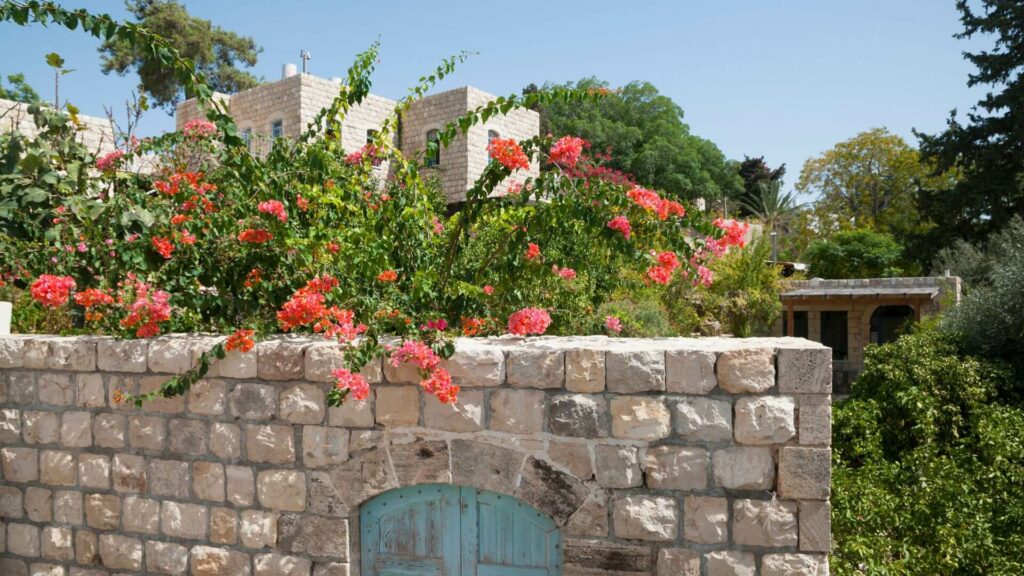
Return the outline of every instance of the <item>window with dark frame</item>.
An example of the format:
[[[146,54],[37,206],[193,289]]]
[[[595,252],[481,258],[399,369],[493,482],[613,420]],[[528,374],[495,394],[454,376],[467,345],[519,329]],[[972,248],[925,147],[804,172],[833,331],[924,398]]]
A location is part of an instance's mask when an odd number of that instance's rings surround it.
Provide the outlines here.
[[[283,120],[276,120],[271,123],[271,138],[275,139],[279,138],[283,136]]]
[[[848,360],[848,318],[847,311],[821,311],[820,316],[821,342],[825,346],[832,348],[832,356],[834,361]]]
[[[793,337],[809,339],[808,321],[808,315],[807,311],[794,311],[793,315],[794,319],[794,326]],[[782,314],[783,327],[782,334],[785,335],[789,335],[788,326],[788,314]]]
[[[426,167],[435,167],[440,165],[440,147],[438,131],[436,130],[429,130],[426,135],[427,148],[426,149]]]
[[[366,132],[366,144],[372,144],[376,138],[378,131],[374,129],[368,129]]]

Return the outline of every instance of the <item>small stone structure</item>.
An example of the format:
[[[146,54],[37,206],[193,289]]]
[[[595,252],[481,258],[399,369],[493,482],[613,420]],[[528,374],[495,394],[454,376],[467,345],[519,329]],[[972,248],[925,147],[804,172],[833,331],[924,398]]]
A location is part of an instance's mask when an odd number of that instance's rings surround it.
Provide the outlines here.
[[[216,339],[183,335],[131,341],[94,337],[7,336],[0,339],[0,574],[91,576],[126,574],[359,576],[359,506],[388,490],[424,484],[456,484],[513,496],[551,517],[564,537],[564,575],[584,576],[639,575],[654,576],[828,574],[830,473],[831,365],[829,349],[802,339],[682,339],[532,338],[460,339],[447,366],[462,389],[458,407],[445,406],[421,392],[413,368],[376,362],[363,371],[374,384],[372,400],[327,409],[324,397],[340,358],[337,347],[321,340],[280,337],[261,342],[249,353],[232,352],[184,397],[156,400],[139,409],[111,401],[117,391],[146,392],[188,368]]]

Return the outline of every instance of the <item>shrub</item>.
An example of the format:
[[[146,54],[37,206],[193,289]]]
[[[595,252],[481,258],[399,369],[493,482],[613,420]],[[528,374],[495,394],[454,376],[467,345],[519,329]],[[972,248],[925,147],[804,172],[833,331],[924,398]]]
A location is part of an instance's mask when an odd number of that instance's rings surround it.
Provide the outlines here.
[[[969,290],[977,286],[989,285],[994,271],[1003,266],[1005,261],[1024,251],[1024,218],[1018,215],[1013,217],[1004,229],[994,233],[981,245],[975,245],[961,239],[956,240],[952,246],[939,251],[932,264],[931,271],[933,275],[942,275],[947,272],[962,279],[965,287]]]
[[[899,276],[902,272],[899,263],[903,249],[890,235],[863,229],[840,232],[829,239],[814,241],[808,248],[804,256],[809,265],[810,274],[814,277],[830,279],[891,277]]]

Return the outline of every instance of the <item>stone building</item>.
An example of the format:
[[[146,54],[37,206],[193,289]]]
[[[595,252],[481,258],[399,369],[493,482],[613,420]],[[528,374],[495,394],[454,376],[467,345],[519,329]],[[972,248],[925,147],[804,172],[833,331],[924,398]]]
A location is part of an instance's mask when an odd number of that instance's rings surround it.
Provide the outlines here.
[[[961,283],[959,277],[919,277],[915,278],[893,278],[787,281],[781,297],[785,312],[773,328],[773,334],[801,337],[822,343],[832,349],[834,390],[838,393],[848,393],[850,384],[863,369],[865,346],[870,343],[883,344],[897,338],[907,322],[920,320],[924,316],[938,313],[945,307],[960,301]]]
[[[78,140],[97,156],[113,151],[116,147],[112,128],[108,119],[79,114],[77,117],[80,125],[78,133]],[[0,133],[18,131],[30,138],[39,135],[39,129],[35,124],[32,116],[28,111],[29,105],[24,103],[0,98]]]
[[[291,72],[287,66],[282,79],[231,95],[217,94],[216,98],[226,100],[240,132],[256,153],[265,153],[273,139],[280,137],[294,138],[299,136],[322,109],[329,106],[338,92],[341,81]],[[512,138],[520,140],[536,136],[539,131],[539,114],[530,110],[515,110],[504,116],[496,116],[460,135],[437,155],[427,160],[424,175],[438,177],[449,204],[465,201],[467,191],[488,164],[487,143],[494,138]],[[469,86],[431,95],[412,103],[402,118],[400,133],[396,135],[395,143],[406,156],[424,154],[429,140],[436,137],[436,132],[468,111],[496,97]],[[344,150],[351,152],[359,149],[394,109],[396,101],[370,94],[343,118],[341,140]],[[203,116],[194,99],[178,104],[176,115],[177,129],[189,121]],[[519,179],[539,174],[539,164],[535,161],[526,174],[518,175]],[[378,176],[387,176],[387,165],[378,166]]]

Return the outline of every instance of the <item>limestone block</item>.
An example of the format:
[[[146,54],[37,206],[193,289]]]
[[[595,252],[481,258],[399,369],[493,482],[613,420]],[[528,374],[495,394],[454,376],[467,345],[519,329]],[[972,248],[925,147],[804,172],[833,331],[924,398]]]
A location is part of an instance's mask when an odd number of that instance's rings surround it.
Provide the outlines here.
[[[84,372],[91,372],[96,370],[96,340],[80,337],[49,338],[49,349],[46,359],[46,368],[58,370],[70,370]]]
[[[676,501],[669,497],[637,495],[616,499],[613,508],[613,520],[615,533],[618,538],[652,541],[674,541],[678,535],[679,513]]]
[[[148,349],[150,341],[146,339],[120,340],[104,338],[97,340],[97,366],[100,371],[109,372],[122,372],[141,373],[146,372],[148,364]]]
[[[148,541],[145,546],[146,566],[149,571],[160,574],[177,575],[185,575],[188,564],[188,549],[178,544],[154,541]]]
[[[194,414],[213,416],[218,416],[224,413],[226,403],[227,387],[225,381],[212,379],[204,379],[193,384],[188,393],[188,411]]]
[[[251,350],[248,352],[235,351],[226,352],[225,358],[216,361],[216,369],[219,376],[224,378],[245,379],[252,379],[257,377],[258,367],[258,354],[256,350]]]
[[[268,512],[257,510],[244,510],[241,514],[240,531],[239,535],[242,545],[248,548],[273,548],[277,545],[278,524],[279,514],[275,512]]]
[[[141,456],[125,454],[115,454],[112,460],[112,471],[113,489],[117,492],[145,492],[148,488],[145,458]]]
[[[188,462],[181,461],[161,460],[154,459],[149,462],[149,474],[150,492],[156,495],[172,497],[182,499],[188,498],[191,483]]]
[[[225,467],[226,487],[226,494],[227,500],[236,506],[241,507],[250,506],[253,504],[255,496],[255,477],[252,468],[243,466],[235,466],[229,465]]]
[[[48,444],[57,442],[60,437],[60,419],[58,413],[54,412],[34,411],[26,411],[22,413],[24,440],[26,444]]]
[[[93,532],[85,530],[76,530],[75,535],[74,547],[75,549],[75,560],[80,564],[96,564],[100,562],[98,551],[98,542],[97,535]]]
[[[636,350],[628,351],[608,351],[605,358],[606,366],[606,384],[609,391],[623,394],[665,390],[665,377],[666,369],[664,351]]]
[[[376,396],[375,401],[377,422],[385,426],[392,427],[417,426],[419,420],[420,393],[417,386],[388,386],[376,388]]]
[[[506,363],[507,381],[510,386],[518,388],[562,388],[565,381],[565,355],[563,351],[538,349],[514,348],[509,350]]]
[[[719,357],[717,363],[717,373],[718,385],[723,389],[733,394],[750,393],[763,393],[775,386],[775,376],[774,359],[772,350],[765,348],[753,348],[749,349],[733,350],[723,352]]]
[[[431,483],[451,483],[450,460],[448,446],[444,441],[424,441],[423,440],[400,444],[393,444],[390,448],[391,461],[397,481],[403,486],[410,486]]]
[[[232,416],[239,418],[257,420],[266,420],[271,418],[276,414],[277,402],[277,386],[243,383],[235,386],[229,395],[228,402]]]
[[[349,551],[348,520],[343,518],[333,518],[318,516],[290,514],[282,517],[280,521],[279,540],[279,549],[284,552],[308,557],[347,560]]]
[[[743,545],[774,547],[783,547],[796,546],[798,542],[797,509],[796,503],[776,500],[744,500],[733,501],[733,520],[732,533],[734,542]]]
[[[122,448],[125,444],[125,436],[126,420],[124,416],[113,414],[96,414],[93,419],[93,429],[92,433],[95,445],[104,448]]]
[[[699,552],[683,548],[664,548],[659,551],[657,561],[657,574],[660,576],[664,575],[669,576],[700,576],[700,572],[701,556]]]
[[[767,448],[745,447],[734,447],[715,451],[712,456],[712,463],[714,478],[717,485],[727,489],[736,490],[769,490],[774,486],[775,474],[775,467],[771,450]]]
[[[19,410],[15,409],[0,409],[0,443],[7,444],[18,443],[21,438],[21,414]],[[29,443],[27,437],[25,442]]]
[[[213,462],[198,461],[193,464],[193,494],[197,499],[219,502],[223,502],[225,498],[225,474],[223,465]]]
[[[320,468],[339,464],[348,459],[348,449],[349,431],[344,429],[316,426],[304,426],[302,434],[302,452],[303,462],[307,468]]]
[[[244,553],[228,549],[205,546],[195,546],[191,548],[190,561],[190,569],[192,576],[219,576],[229,574],[233,576],[249,576],[251,572],[250,559],[248,555]]]
[[[53,494],[51,490],[34,487],[29,487],[25,489],[24,505],[26,515],[28,519],[36,522],[50,522],[52,518],[53,498]]]
[[[245,435],[246,451],[248,459],[253,462],[277,464],[292,463],[295,459],[295,449],[293,437],[293,427],[286,425],[257,425],[251,424],[246,426]]]
[[[609,530],[609,497],[606,491],[594,491],[576,513],[572,515],[565,527],[565,534],[572,536],[597,537],[607,537]]]
[[[457,404],[446,404],[441,402],[435,397],[428,396],[425,400],[424,407],[424,422],[425,426],[432,429],[459,432],[470,432],[482,430],[484,426],[484,394],[482,390],[467,389],[460,391]]]
[[[309,576],[312,568],[311,560],[295,556],[287,556],[275,553],[269,553],[267,554],[259,554],[253,557],[254,572],[255,576]]]
[[[302,384],[287,388],[281,392],[279,404],[279,417],[286,421],[299,424],[317,424],[322,423],[325,413],[325,394],[322,389],[314,385]]]
[[[171,397],[158,397],[147,402],[145,408],[147,412],[152,413],[178,414],[184,411],[186,397],[182,395]],[[156,376],[147,376],[139,379],[139,393],[145,393],[154,392],[160,389],[171,378],[166,375],[158,375]]]
[[[594,475],[594,467],[591,460],[591,455],[587,445],[573,442],[562,442],[550,439],[548,447],[548,455],[552,461],[567,469],[574,476],[585,481],[591,479]]]
[[[639,486],[643,483],[643,475],[641,471],[638,451],[635,447],[615,445],[599,444],[594,447],[596,467],[596,479],[599,485],[606,488],[627,488]]]
[[[208,522],[208,509],[202,505],[182,503],[170,501],[164,501],[162,505],[161,518],[161,530],[163,534],[175,538],[201,540],[205,539]]]
[[[0,340],[0,368],[6,369],[15,368],[21,368],[23,365],[23,358],[26,340],[21,338],[2,337]]]
[[[569,394],[552,397],[548,407],[548,430],[553,434],[560,436],[591,438],[608,436],[609,422],[610,418],[607,400],[601,395]]]
[[[579,393],[599,393],[604,391],[606,379],[605,352],[598,350],[575,349],[567,351],[565,356],[566,374],[566,387],[568,391]]]
[[[831,396],[826,394],[805,394],[798,396],[798,424],[799,442],[804,445],[831,445],[831,426],[832,419]]]
[[[831,450],[824,448],[792,447],[788,446],[780,449],[779,464],[779,492],[781,496],[787,498],[813,500],[825,500],[829,497],[831,480],[830,469]]]
[[[209,448],[210,452],[221,459],[228,460],[234,460],[240,458],[241,454],[241,430],[237,425],[219,422],[215,422],[210,425]]]
[[[659,489],[682,490],[694,490],[705,489],[707,482],[707,454],[706,449],[674,446],[661,446],[653,448],[649,448],[646,453],[645,465],[647,484],[650,488]]]
[[[305,351],[304,364],[305,379],[314,382],[331,382],[333,378],[332,373],[343,366],[344,359],[342,351],[337,344],[329,342],[317,342],[309,346]]]
[[[781,349],[777,353],[779,390],[783,393],[808,393],[829,394],[833,391],[831,386],[832,372],[832,355],[830,349],[823,347],[803,348]]]
[[[7,399],[11,402],[18,404],[35,404],[37,395],[37,384],[33,374],[24,372],[9,372],[5,374],[0,374],[0,388],[6,386],[7,395]]]
[[[829,552],[831,540],[830,507],[829,501],[801,501],[799,505],[799,530],[800,550],[810,552]]]
[[[192,342],[187,338],[177,335],[150,339],[148,353],[148,367],[151,372],[173,374],[180,374],[189,370],[193,366],[192,355]]]
[[[549,463],[529,456],[522,468],[521,480],[514,495],[550,516],[557,525],[563,525],[585,502],[588,491],[581,481],[569,475],[554,469]]]
[[[76,392],[76,406],[88,408],[100,408],[106,406],[106,392],[102,375],[97,373],[82,373],[75,376]]]
[[[360,401],[350,398],[346,399],[341,406],[328,408],[328,422],[330,426],[350,428],[372,428],[374,425],[374,397],[372,393],[366,400]]]
[[[238,523],[237,513],[234,510],[226,508],[212,508],[210,511],[210,541],[219,544],[235,544],[237,539]]]
[[[666,390],[670,393],[677,393],[702,395],[710,393],[717,385],[717,379],[715,372],[716,354],[710,351],[690,350],[672,350],[666,352]]]
[[[70,375],[57,373],[41,373],[38,379],[38,389],[39,401],[44,404],[48,404],[56,406],[71,406],[73,403],[75,388]]]
[[[49,339],[42,337],[28,339],[24,341],[23,348],[22,364],[24,368],[35,369],[46,369],[50,346]]]
[[[745,397],[738,399],[735,405],[735,438],[737,442],[744,444],[762,445],[784,443],[796,435],[795,420],[795,404],[792,398],[783,396],[765,396],[763,397]]]
[[[827,556],[815,554],[798,554],[784,553],[782,554],[767,554],[762,557],[761,576],[789,576],[793,575],[808,576],[829,576]]]
[[[27,524],[11,523],[7,525],[7,540],[6,544],[9,552],[16,555],[28,557],[39,557],[40,553],[40,531],[38,527]]]
[[[21,560],[10,558],[0,558],[0,573],[12,576],[28,576],[28,568],[25,562]]]
[[[20,518],[24,515],[23,508],[23,495],[20,489],[13,487],[0,485],[0,517],[15,519]]]
[[[258,357],[257,370],[258,375],[261,380],[301,380],[304,375],[305,364],[304,355],[304,350],[308,344],[304,342],[285,339],[272,339],[257,343],[255,349]]]
[[[135,496],[128,496],[123,499],[123,524],[125,532],[134,532],[154,535],[160,533],[161,505],[159,501]]]
[[[23,483],[36,481],[39,477],[38,450],[29,448],[5,448],[0,449],[0,468],[2,466],[3,478],[9,482],[16,482]]]
[[[299,512],[305,510],[306,500],[306,493],[305,474],[301,472],[292,470],[265,470],[258,473],[256,486],[258,498],[261,505],[274,510]]]
[[[39,467],[40,482],[53,485],[72,486],[76,484],[76,467],[74,454],[70,452],[49,450],[45,450],[40,453]]]
[[[106,489],[110,489],[110,460],[108,456],[96,454],[87,454],[83,453],[78,456],[78,471],[79,483],[83,488]]]
[[[652,397],[619,397],[611,399],[612,435],[617,438],[652,441],[666,438],[670,431],[670,412],[666,407],[663,400]]]
[[[534,390],[498,389],[491,394],[490,403],[491,412],[490,425],[490,430],[520,434],[532,434],[543,431],[545,409],[546,411],[545,394],[542,390]]]
[[[723,551],[710,552],[705,555],[707,567],[707,576],[754,576],[756,568],[754,554],[748,552],[732,551]]]
[[[393,384],[416,384],[420,382],[421,378],[418,367],[409,363],[400,363],[396,366],[389,356],[383,359],[383,373],[387,382]]]
[[[503,352],[499,349],[475,344],[471,339],[460,339],[457,343],[456,349],[452,357],[442,362],[442,366],[448,369],[454,383],[462,387],[492,387],[499,386],[505,381],[505,360]]]
[[[129,445],[133,448],[151,450],[163,450],[166,442],[166,422],[162,417],[134,415],[128,418],[128,435]]]
[[[696,398],[692,397],[682,399],[671,403],[674,414],[674,433],[687,440],[711,442],[720,442],[729,441],[733,439],[732,418],[732,405],[729,401],[706,398]]]
[[[73,537],[72,529],[66,528],[48,526],[43,528],[41,534],[41,556],[46,559],[60,561],[70,561],[74,559]]]
[[[170,451],[176,454],[190,456],[200,456],[207,453],[208,439],[207,423],[203,421],[190,419],[175,419],[170,421],[169,427],[173,432],[170,436]]]
[[[565,542],[564,564],[566,576],[632,576],[649,575],[654,567],[654,559],[650,546],[630,546],[598,540],[582,539],[570,539]]]
[[[115,530],[120,526],[121,500],[118,496],[107,494],[90,494],[85,496],[84,505],[85,518],[87,526],[100,530]]]
[[[470,440],[456,439],[451,441],[451,449],[452,483],[496,492],[509,493],[514,489],[517,476],[525,458],[523,454],[514,450],[488,443]]]
[[[684,509],[683,513],[684,523],[683,534],[687,541],[703,544],[720,544],[728,542],[728,499],[703,496],[686,496],[684,500]]]

